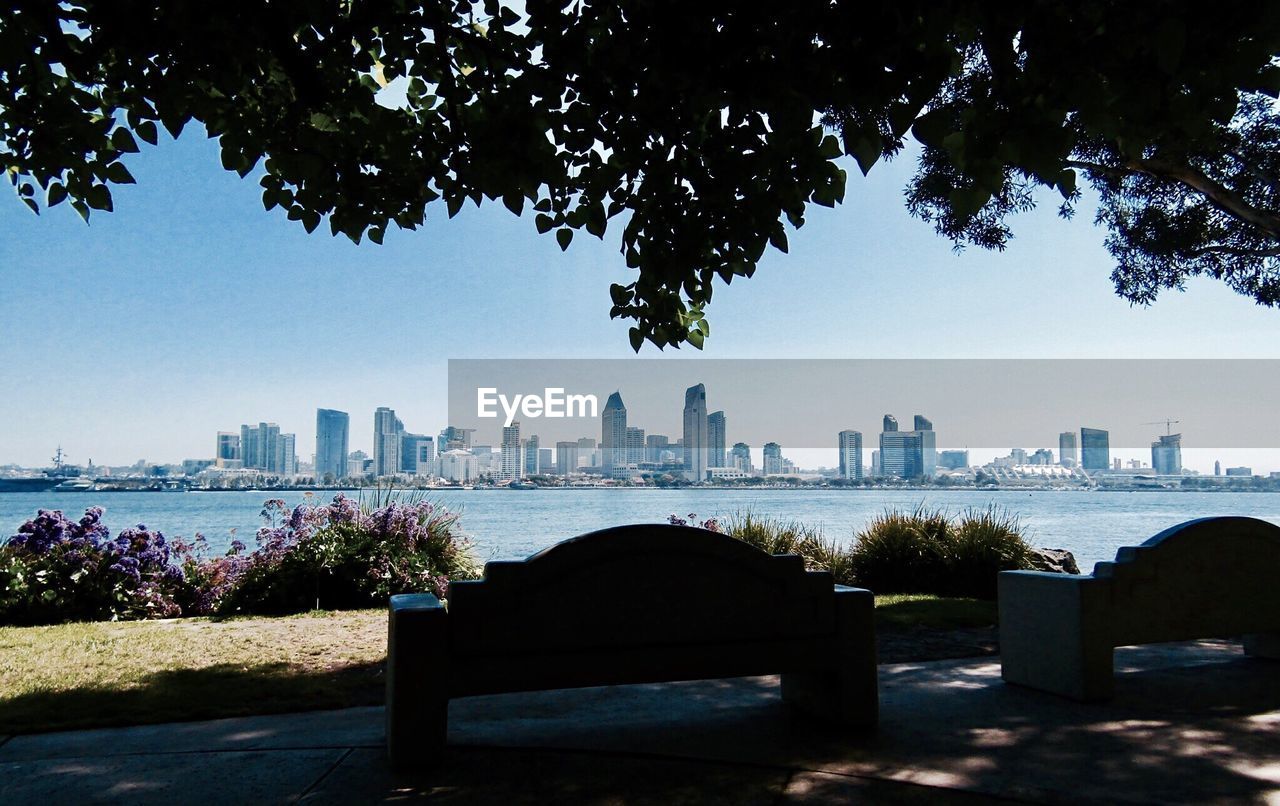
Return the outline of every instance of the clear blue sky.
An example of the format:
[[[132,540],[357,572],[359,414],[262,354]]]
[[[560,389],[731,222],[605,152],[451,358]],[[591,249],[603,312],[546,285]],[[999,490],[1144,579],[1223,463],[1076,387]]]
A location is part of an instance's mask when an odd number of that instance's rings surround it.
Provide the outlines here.
[[[440,207],[417,232],[390,232],[384,245],[355,245],[322,229],[310,235],[278,211],[263,212],[256,182],[221,170],[216,145],[194,130],[126,160],[139,185],[115,189],[115,213],[95,213],[88,227],[65,205],[35,217],[13,197],[0,201],[0,380],[0,463],[43,464],[60,443],[76,463],[124,464],[141,458],[161,462],[212,455],[215,432],[266,419],[298,434],[298,454],[305,459],[312,452],[315,407],[338,408],[352,413],[352,448],[370,449],[373,408],[392,405],[410,429],[432,434],[444,425],[445,361],[452,357],[627,357],[626,323],[608,320],[608,285],[630,277],[618,253],[616,229],[600,242],[580,232],[567,254],[499,204],[469,209],[450,222]],[[755,278],[716,289],[707,357],[1280,357],[1280,312],[1261,308],[1212,281],[1191,282],[1186,293],[1168,293],[1151,308],[1133,308],[1112,294],[1109,260],[1087,202],[1072,222],[1058,220],[1052,203],[1015,221],[1016,239],[1004,254],[970,250],[960,254],[905,212],[901,193],[912,166],[907,159],[878,166],[866,180],[851,165],[848,199],[834,210],[812,207],[805,228],[791,236],[791,254],[768,253]]]

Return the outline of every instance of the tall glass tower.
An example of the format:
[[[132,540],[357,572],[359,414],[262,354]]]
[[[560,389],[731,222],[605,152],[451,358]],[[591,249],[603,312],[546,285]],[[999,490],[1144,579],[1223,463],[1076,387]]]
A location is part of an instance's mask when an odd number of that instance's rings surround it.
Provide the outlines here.
[[[683,438],[685,475],[690,481],[700,482],[706,479],[709,440],[705,385],[698,384],[686,389],[685,402],[683,412]]]
[[[317,483],[337,481],[347,476],[347,461],[349,450],[349,414],[342,411],[318,408],[316,418],[315,477]]]

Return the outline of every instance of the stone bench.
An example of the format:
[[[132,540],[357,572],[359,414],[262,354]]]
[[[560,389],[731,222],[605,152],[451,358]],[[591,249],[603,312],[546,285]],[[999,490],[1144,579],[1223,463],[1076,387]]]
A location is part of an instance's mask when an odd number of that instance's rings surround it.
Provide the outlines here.
[[[1098,562],[1092,575],[1080,576],[1039,572],[1013,571],[1000,573],[998,585],[1002,675],[1006,681],[1081,700],[1103,700],[1113,695],[1113,647],[1219,637],[1244,636],[1248,654],[1280,659],[1280,527],[1254,518],[1216,517],[1189,521],[1161,532],[1138,547],[1121,547],[1114,562]]]
[[[451,583],[447,607],[431,594],[394,595],[390,602],[386,702],[388,752],[395,767],[429,764],[446,743],[449,699],[473,695],[605,685],[782,674],[781,698],[818,717],[854,726],[875,725],[878,705],[872,593],[833,584],[830,573],[806,571],[798,555],[771,556],[731,537],[702,529],[669,525],[632,525],[603,530],[564,541],[523,561],[488,562],[482,580]]]

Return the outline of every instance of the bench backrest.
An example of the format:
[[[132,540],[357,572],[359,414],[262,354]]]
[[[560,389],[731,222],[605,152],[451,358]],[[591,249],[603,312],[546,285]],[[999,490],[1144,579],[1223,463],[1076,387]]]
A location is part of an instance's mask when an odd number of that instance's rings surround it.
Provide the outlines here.
[[[670,525],[632,525],[601,530],[559,543],[523,561],[489,561],[481,581],[452,583],[449,599],[450,647],[458,656],[531,652],[584,651],[625,647],[766,641],[830,635],[834,630],[834,584],[829,573],[806,571],[799,556],[771,556],[732,537],[702,529]]]
[[[1280,527],[1257,519],[1241,517],[1217,517],[1189,521],[1161,532],[1138,547],[1120,548],[1114,562],[1097,563],[1093,577],[1105,590],[1103,606],[1107,608],[1116,645],[1159,642],[1280,630]]]

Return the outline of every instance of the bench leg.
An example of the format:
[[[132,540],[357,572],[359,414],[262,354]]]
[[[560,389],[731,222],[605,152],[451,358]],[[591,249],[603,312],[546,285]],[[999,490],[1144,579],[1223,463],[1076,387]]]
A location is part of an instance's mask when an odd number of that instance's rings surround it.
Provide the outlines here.
[[[389,621],[388,652],[386,679],[386,737],[391,766],[398,770],[429,766],[437,760],[446,745],[448,714],[447,614],[442,608],[421,610],[392,610]]]
[[[829,669],[800,673],[782,674],[782,699],[814,717],[853,727],[872,727],[878,723],[878,678],[874,623],[874,601],[871,592],[858,589],[839,590],[836,597],[837,617],[837,633],[831,651],[833,665]]]
[[[1248,655],[1261,658],[1280,660],[1280,632],[1246,635],[1244,639],[1244,650]]]
[[[1112,696],[1114,689],[1113,648],[1110,643],[1106,614],[1098,595],[1087,579],[1056,578],[1062,575],[1004,572],[999,577],[999,630],[1002,676],[1004,681],[1083,701],[1105,700]]]

